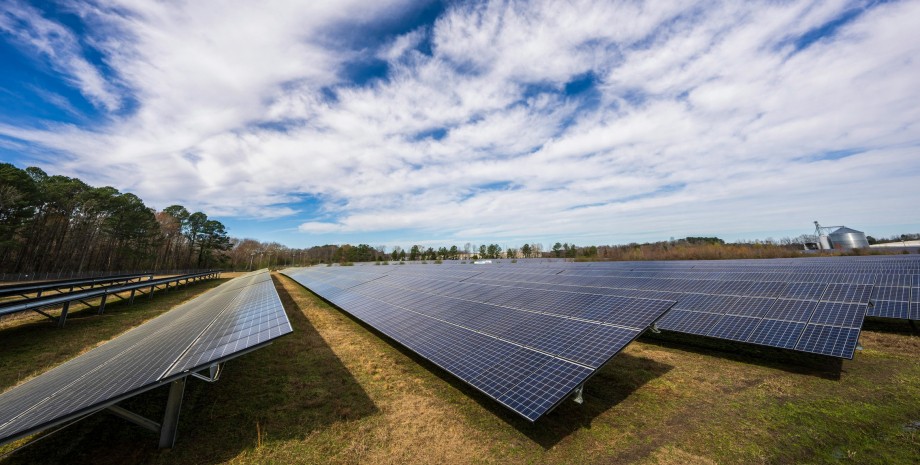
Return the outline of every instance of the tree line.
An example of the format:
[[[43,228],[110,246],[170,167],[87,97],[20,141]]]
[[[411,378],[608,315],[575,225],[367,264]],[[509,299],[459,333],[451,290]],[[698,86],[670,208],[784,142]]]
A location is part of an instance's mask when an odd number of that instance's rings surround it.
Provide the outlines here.
[[[463,260],[537,258],[562,258],[574,260],[652,260],[685,259],[772,258],[802,256],[803,245],[793,240],[772,240],[735,243],[727,243],[718,237],[688,237],[682,239],[638,244],[578,246],[568,242],[555,242],[548,251],[539,243],[524,244],[519,247],[504,248],[497,244],[470,244],[434,247],[430,246],[414,245],[408,247],[396,246],[389,249],[383,246],[340,244],[329,244],[307,248],[290,248],[275,242],[263,243],[253,239],[233,240],[234,245],[229,253],[231,266],[238,271],[268,267],[305,266],[320,264],[366,262]]]
[[[182,205],[173,205],[159,212],[147,206],[134,194],[120,192],[111,186],[93,187],[78,179],[59,175],[50,175],[35,166],[22,169],[8,163],[0,163],[0,272],[15,273],[107,272],[137,270],[193,269],[219,267],[225,263],[225,252],[230,248],[231,242],[223,224],[201,212],[190,212]]]

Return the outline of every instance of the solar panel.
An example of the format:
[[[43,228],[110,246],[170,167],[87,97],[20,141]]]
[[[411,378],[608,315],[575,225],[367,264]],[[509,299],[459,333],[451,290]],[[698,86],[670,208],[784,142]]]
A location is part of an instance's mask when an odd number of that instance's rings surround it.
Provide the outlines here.
[[[803,331],[806,324],[802,322],[794,321],[787,321],[764,318],[759,323],[748,338],[746,342],[762,345],[786,349],[793,349],[796,345]]]
[[[735,341],[746,341],[759,322],[759,318],[735,315],[724,315],[706,334],[706,336]]]
[[[99,411],[122,400],[158,386],[184,380],[186,376],[261,346],[280,336],[292,331],[268,272],[263,270],[227,282],[112,340],[0,395],[0,443],[5,443],[55,425]],[[165,426],[161,436],[161,446],[171,447],[175,431],[166,431]]]
[[[844,358],[850,357],[856,346],[860,330],[857,328],[849,328],[816,324],[808,324],[795,348],[800,351],[808,352]]]
[[[873,290],[871,299],[874,301],[879,300],[897,301],[910,302],[910,287],[881,286],[876,286]]]
[[[285,271],[287,275],[327,300],[529,420],[534,421],[549,412],[673,305],[673,301],[633,298],[493,285],[448,276],[444,268],[432,268],[418,274],[403,270],[384,271],[334,267],[330,269],[313,268]],[[349,287],[346,292],[335,292],[322,284],[339,281],[364,280],[363,284]]]
[[[867,316],[898,319],[910,319],[910,303],[902,301],[891,301],[879,300],[874,302],[874,305],[870,307],[867,312]]]

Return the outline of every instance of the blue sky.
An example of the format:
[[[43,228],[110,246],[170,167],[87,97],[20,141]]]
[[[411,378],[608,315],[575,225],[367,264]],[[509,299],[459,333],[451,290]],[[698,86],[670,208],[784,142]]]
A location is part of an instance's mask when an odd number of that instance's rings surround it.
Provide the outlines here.
[[[140,0],[33,2],[7,0],[0,7],[0,159],[133,192],[157,209],[178,203],[223,221],[232,236],[280,242],[292,247],[349,242],[384,246],[542,243],[611,244],[703,235],[733,240],[808,234],[812,221],[846,225],[877,236],[920,231],[920,59],[920,2],[789,1],[785,2],[572,2],[240,1],[151,2]]]

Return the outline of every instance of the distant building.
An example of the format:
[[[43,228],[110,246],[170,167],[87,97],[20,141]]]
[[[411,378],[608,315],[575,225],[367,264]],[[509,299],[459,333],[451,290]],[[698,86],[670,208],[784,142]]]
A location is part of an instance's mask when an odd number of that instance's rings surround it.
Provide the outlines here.
[[[831,247],[836,250],[848,250],[860,248],[868,248],[869,244],[865,233],[843,226],[828,235]]]

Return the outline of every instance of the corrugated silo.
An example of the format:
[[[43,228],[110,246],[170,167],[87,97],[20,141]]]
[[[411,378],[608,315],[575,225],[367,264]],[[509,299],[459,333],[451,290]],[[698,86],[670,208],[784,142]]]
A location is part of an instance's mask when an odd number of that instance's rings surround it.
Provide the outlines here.
[[[869,244],[867,239],[865,233],[843,226],[828,235],[832,248],[847,250],[858,248],[868,248]]]

